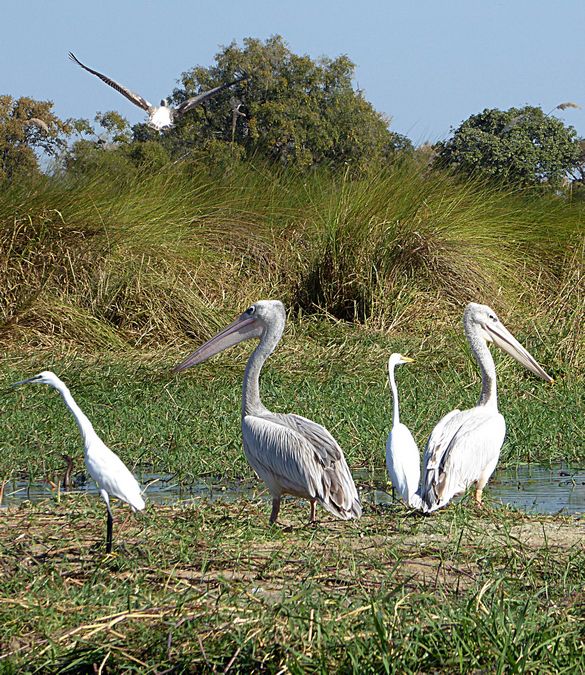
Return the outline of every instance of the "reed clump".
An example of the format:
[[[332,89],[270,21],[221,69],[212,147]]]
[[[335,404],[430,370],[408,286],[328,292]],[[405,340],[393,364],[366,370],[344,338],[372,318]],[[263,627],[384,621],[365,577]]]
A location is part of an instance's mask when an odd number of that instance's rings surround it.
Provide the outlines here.
[[[155,348],[207,336],[244,305],[261,297],[278,296],[296,313],[318,313],[386,332],[403,328],[422,332],[445,321],[467,301],[487,301],[504,315],[553,324],[572,363],[581,360],[583,229],[582,208],[559,197],[508,193],[438,172],[424,173],[408,161],[358,178],[321,171],[303,175],[251,161],[237,163],[221,175],[194,161],[115,177],[95,172],[86,177],[57,175],[30,186],[14,186],[0,196],[0,339],[6,347],[49,346],[61,340],[84,350]]]

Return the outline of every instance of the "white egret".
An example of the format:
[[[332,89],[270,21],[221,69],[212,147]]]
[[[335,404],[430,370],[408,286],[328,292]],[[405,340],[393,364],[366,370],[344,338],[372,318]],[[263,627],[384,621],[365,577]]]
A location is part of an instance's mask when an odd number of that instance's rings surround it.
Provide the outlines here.
[[[475,498],[477,503],[481,504],[482,492],[497,464],[506,429],[503,416],[498,412],[495,365],[488,346],[488,342],[493,342],[532,372],[550,384],[554,381],[504,326],[491,308],[485,305],[470,303],[465,309],[463,321],[466,336],[482,374],[482,388],[479,402],[474,408],[462,411],[454,410],[441,419],[430,435],[423,458],[423,473],[421,491],[424,511],[433,511],[444,506],[455,496],[462,493],[472,484],[476,483]]]
[[[107,523],[106,550],[109,554],[112,549],[112,541],[113,519],[109,496],[115,497],[129,504],[133,511],[139,511],[145,508],[140,486],[135,478],[118,456],[106,446],[96,433],[91,423],[75,401],[68,388],[59,377],[50,371],[44,371],[34,376],[15,383],[14,387],[29,384],[47,384],[59,392],[76,421],[84,443],[84,456],[87,469],[90,475],[97,485],[101,496],[107,506]]]
[[[328,511],[340,519],[358,518],[363,511],[356,488],[342,451],[336,441],[324,427],[299,415],[274,413],[266,409],[260,400],[259,381],[261,368],[278,343],[284,331],[286,315],[283,304],[278,301],[259,301],[246,310],[239,318],[175,367],[175,371],[185,370],[246,339],[260,338],[260,342],[249,359],[244,373],[242,404],[242,429],[244,452],[249,463],[257,474],[266,484],[272,497],[271,525],[277,521],[282,494],[288,494],[309,499],[311,506],[311,522],[315,522],[315,506],[317,501]]]
[[[105,75],[84,65],[73,53],[69,51],[69,58],[84,69],[97,77],[120,93],[133,103],[148,113],[149,118],[148,125],[158,131],[174,126],[176,120],[196,106],[227,88],[248,79],[247,76],[220,85],[188,99],[175,107],[169,106],[166,99],[161,100],[160,106],[155,106],[139,95]]]
[[[398,491],[403,501],[411,507],[421,509],[422,503],[418,491],[420,476],[420,456],[418,448],[409,429],[400,422],[398,393],[395,380],[395,366],[414,362],[413,359],[394,352],[390,357],[388,363],[388,375],[393,401],[393,414],[392,427],[386,442],[386,464],[389,477],[393,487]]]

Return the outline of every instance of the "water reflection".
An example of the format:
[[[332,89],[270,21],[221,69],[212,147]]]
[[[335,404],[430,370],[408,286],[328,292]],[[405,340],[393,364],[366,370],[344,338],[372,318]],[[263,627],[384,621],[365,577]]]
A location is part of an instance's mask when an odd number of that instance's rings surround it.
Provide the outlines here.
[[[531,464],[497,470],[487,486],[486,497],[497,504],[507,505],[533,513],[552,514],[558,513],[573,514],[585,512],[585,471],[572,469],[562,465],[546,467]],[[201,499],[233,501],[241,497],[257,498],[260,493],[268,499],[264,486],[258,481],[227,481],[219,477],[208,477],[186,484],[179,481],[176,476],[148,471],[137,471],[136,476],[144,487],[148,501],[158,504],[170,504]],[[15,506],[24,501],[35,502],[50,498],[57,498],[62,494],[98,494],[95,484],[83,474],[78,474],[74,477],[73,488],[65,490],[59,485],[52,485],[46,481],[11,480],[5,483],[0,507]],[[363,501],[378,504],[388,504],[395,501],[383,471],[358,470],[353,473]]]
[[[149,502],[160,504],[170,504],[204,498],[211,500],[222,499],[232,501],[242,496],[251,497],[257,494],[262,485],[256,482],[235,480],[229,481],[222,480],[221,477],[212,477],[182,484],[174,475],[135,471],[135,475],[144,489],[145,496]],[[4,486],[3,497],[0,507],[15,506],[24,501],[36,502],[50,498],[57,498],[61,495],[87,494],[100,496],[94,481],[84,474],[77,474],[74,479],[72,488],[66,489],[60,484],[52,484],[47,481],[32,481],[21,479],[9,480]]]
[[[521,465],[516,467],[497,470],[488,485],[489,497],[493,500],[531,513],[552,514],[558,513],[576,514],[585,512],[585,471],[572,469],[563,465],[548,467],[533,465]]]

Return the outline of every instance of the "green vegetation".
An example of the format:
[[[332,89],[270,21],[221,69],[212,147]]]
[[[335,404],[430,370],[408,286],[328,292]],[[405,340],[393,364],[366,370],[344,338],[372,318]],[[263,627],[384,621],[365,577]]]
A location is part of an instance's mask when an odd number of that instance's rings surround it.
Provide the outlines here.
[[[265,527],[266,503],[254,498],[233,503],[201,501],[181,507],[150,507],[142,517],[118,518],[118,555],[103,557],[103,506],[94,499],[62,497],[61,503],[48,502],[3,513],[0,528],[0,577],[5,590],[0,606],[0,672],[206,672],[458,672],[581,672],[585,666],[583,607],[585,564],[581,536],[571,519],[529,518],[508,510],[485,510],[480,515],[467,505],[457,505],[431,518],[412,516],[401,508],[370,507],[358,523],[339,522],[327,516],[318,527],[306,527],[307,505],[288,501],[284,509],[293,531]]]
[[[42,151],[51,157],[59,156],[65,147],[65,137],[69,135],[72,129],[70,124],[61,120],[51,112],[53,104],[48,101],[39,101],[26,97],[15,99],[8,95],[0,95],[0,185],[6,181],[25,180],[31,175],[41,175],[36,152]]]
[[[334,168],[362,170],[376,161],[389,159],[399,150],[412,147],[410,141],[388,129],[388,121],[352,86],[355,66],[345,54],[335,59],[321,58],[317,60],[292,53],[281,36],[273,36],[265,41],[249,38],[244,40],[242,49],[234,42],[215,55],[215,64],[210,67],[195,67],[181,76],[182,87],[174,90],[173,99],[178,104],[197,93],[246,74],[249,79],[213,98],[205,107],[201,106],[185,117],[173,131],[165,136],[163,143],[176,154],[184,155],[187,149],[206,147],[213,153],[221,152],[252,157],[262,157],[290,167],[306,168],[325,165]],[[139,127],[135,133],[137,140],[157,137]]]
[[[203,475],[253,478],[241,449],[240,400],[244,360],[253,345],[247,344],[185,374],[173,376],[170,370],[188,351],[178,349],[167,355],[129,363],[115,356],[53,358],[45,352],[34,357],[9,359],[0,370],[1,380],[7,384],[50,367],[63,378],[103,439],[131,466],[153,467],[155,471],[174,473],[186,484]],[[330,330],[326,338],[320,337],[322,322],[312,321],[288,330],[282,344],[268,362],[261,382],[265,404],[273,410],[300,413],[327,426],[343,447],[351,467],[381,471],[384,467],[384,443],[390,427],[391,408],[385,365],[390,352],[397,348],[415,357],[418,363],[399,372],[402,417],[422,448],[434,424],[450,409],[475,405],[480,385],[476,369],[463,343],[442,353],[429,343],[421,348],[418,339],[392,339],[365,335],[350,329]],[[543,384],[502,354],[495,354],[500,370],[500,405],[508,424],[508,437],[502,453],[502,463],[566,461],[574,465],[585,464],[585,454],[579,410],[583,407],[582,381],[562,376],[553,387]],[[58,394],[43,386],[31,386],[17,391],[9,390],[0,396],[1,434],[0,479],[22,473],[33,478],[52,477],[64,471],[63,452],[74,458],[76,471],[84,468],[78,429]],[[538,354],[547,352],[532,339],[525,340]]]
[[[557,189],[564,184],[569,171],[577,166],[581,151],[574,127],[566,127],[561,120],[544,113],[540,107],[527,106],[504,111],[488,109],[465,120],[454,132],[452,138],[439,144],[438,165],[454,167],[465,174],[477,174],[498,182],[521,187],[539,186],[548,189]],[[556,106],[563,109],[567,107],[580,107],[572,103],[565,103]]]
[[[415,357],[418,363],[399,372],[402,415],[421,447],[434,423],[448,410],[476,403],[480,380],[461,331],[462,308],[470,300],[487,302],[557,381],[551,388],[497,352],[501,407],[509,427],[501,462],[585,462],[582,426],[585,298],[582,275],[584,247],[582,206],[561,196],[501,191],[436,170],[422,170],[414,158],[359,172],[291,171],[256,158],[197,155],[173,165],[145,140],[134,155],[88,147],[58,173],[10,183],[0,193],[0,482],[21,476],[58,482],[66,452],[81,471],[82,453],[77,430],[59,396],[44,386],[10,390],[9,383],[50,367],[67,382],[100,435],[133,468],[172,473],[185,484],[199,477],[253,478],[242,452],[239,426],[241,377],[249,343],[180,376],[171,375],[171,367],[255,300],[280,297],[291,312],[283,341],[268,363],[262,381],[263,398],[271,409],[301,413],[326,425],[341,443],[351,467],[380,472],[391,415],[385,363],[394,349]],[[282,511],[292,530],[267,527],[268,507],[260,497],[149,508],[137,518],[115,505],[117,556],[102,556],[104,509],[98,499],[57,493],[53,500],[0,511],[0,672],[54,672],[296,672],[580,672],[583,668],[583,548],[574,522],[568,519],[528,517],[506,509],[476,512],[465,500],[428,519],[412,515],[398,505],[385,510],[367,502],[362,520],[346,524],[327,517],[316,529],[303,526],[308,505],[292,499]],[[126,133],[120,119],[101,117],[109,134]]]
[[[293,312],[325,314],[388,332],[400,329],[419,333],[457,320],[465,301],[488,301],[512,329],[533,324],[559,343],[554,369],[582,359],[581,320],[584,304],[581,274],[583,257],[583,208],[560,198],[505,193],[438,173],[424,174],[408,162],[358,180],[322,172],[306,175],[275,169],[261,163],[239,163],[226,173],[210,171],[202,161],[167,166],[163,169],[120,175],[105,162],[104,172],[83,178],[57,177],[27,186],[14,186],[0,194],[0,266],[4,293],[0,297],[1,339],[9,346],[71,345],[78,349],[141,349],[202,340],[236,312],[259,297],[280,297]]]
[[[509,430],[502,461],[583,461],[585,450],[577,425],[582,398],[584,288],[582,282],[583,243],[582,208],[557,198],[506,193],[437,173],[422,175],[408,163],[358,180],[320,172],[307,176],[250,163],[237,164],[228,174],[215,173],[203,164],[194,162],[125,176],[56,177],[14,187],[0,195],[0,343],[5,351],[0,373],[5,384],[50,367],[66,380],[103,437],[132,464],[141,463],[191,479],[200,474],[244,475],[249,471],[240,449],[238,416],[243,354],[250,353],[248,344],[180,378],[170,376],[170,367],[258,298],[280,297],[291,310],[284,342],[269,362],[263,384],[267,403],[275,409],[300,412],[323,423],[338,437],[352,466],[381,467],[389,417],[385,364],[389,353],[398,348],[416,357],[420,365],[400,374],[404,415],[421,446],[433,425],[449,409],[475,404],[479,378],[463,337],[460,323],[463,304],[470,300],[489,302],[518,337],[558,380],[554,388],[547,387],[499,354],[500,395]],[[60,469],[64,443],[70,455],[81,458],[76,430],[56,394],[31,389],[1,395],[0,478],[20,471],[35,477]]]

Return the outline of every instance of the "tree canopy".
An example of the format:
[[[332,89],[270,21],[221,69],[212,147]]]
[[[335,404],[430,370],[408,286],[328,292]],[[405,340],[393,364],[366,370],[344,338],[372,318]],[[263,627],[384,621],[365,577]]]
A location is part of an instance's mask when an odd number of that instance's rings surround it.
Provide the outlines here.
[[[538,185],[557,187],[563,182],[567,174],[576,164],[579,152],[575,129],[553,116],[544,113],[540,107],[527,106],[508,110],[488,109],[467,119],[455,130],[451,139],[438,145],[439,151],[435,163],[444,166],[450,166],[468,174],[479,174],[495,180],[523,187]]]
[[[195,67],[181,76],[182,86],[174,90],[173,103],[178,104],[202,91],[245,75],[248,79],[220,93],[182,118],[175,129],[166,134],[165,142],[178,148],[206,146],[221,143],[242,148],[247,156],[260,155],[283,164],[302,167],[324,164],[333,166],[360,165],[378,159],[386,159],[399,149],[411,147],[409,140],[388,130],[388,119],[375,110],[359,91],[354,90],[351,80],[355,67],[348,57],[314,59],[292,53],[280,35],[264,41],[246,38],[241,49],[235,42],[224,48],[215,56],[215,65],[208,67]],[[140,124],[135,137],[142,140],[153,136]]]
[[[8,95],[1,95],[0,100],[0,181],[12,179],[18,176],[33,175],[40,172],[36,151],[41,151],[51,156],[57,156],[65,146],[65,138],[71,131],[70,124],[61,120],[51,112],[53,103],[49,101],[39,101],[26,97],[15,99]]]

